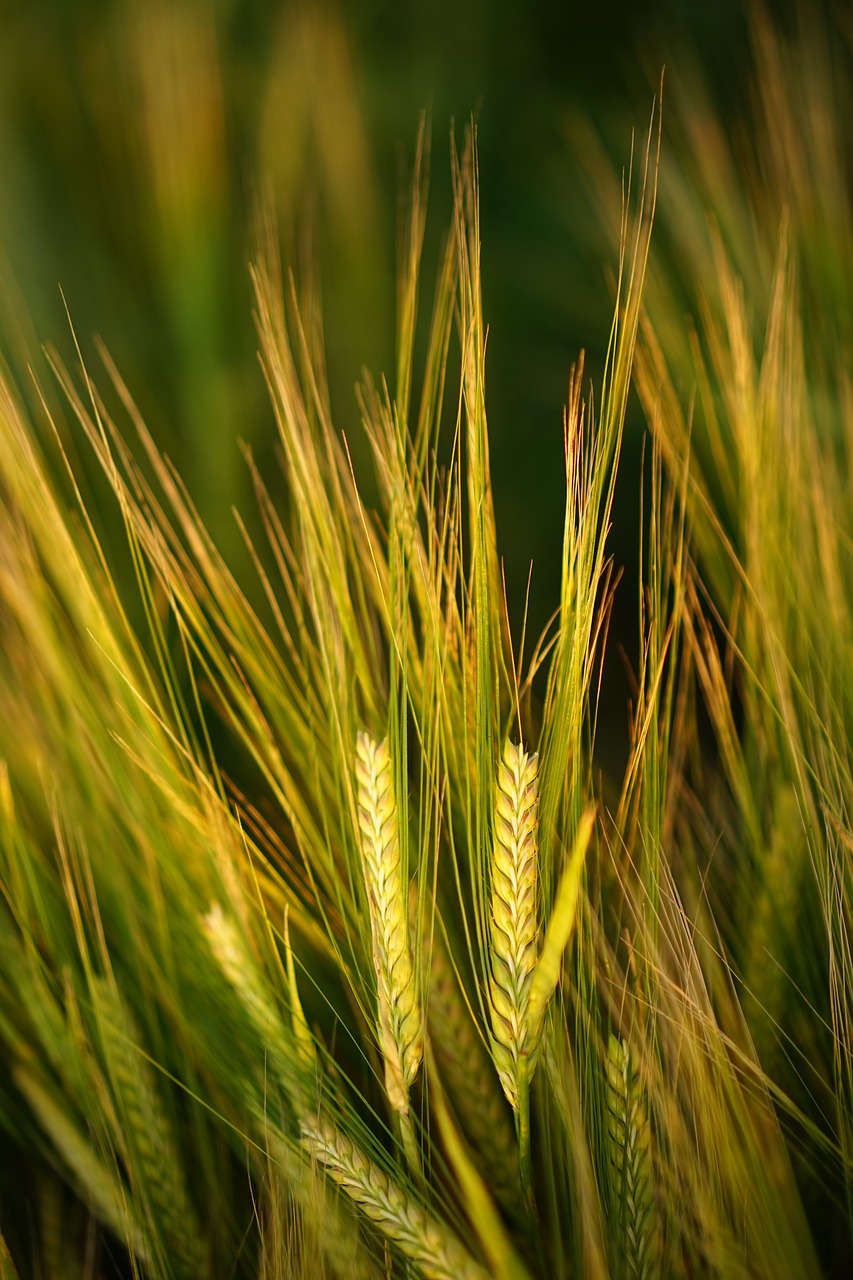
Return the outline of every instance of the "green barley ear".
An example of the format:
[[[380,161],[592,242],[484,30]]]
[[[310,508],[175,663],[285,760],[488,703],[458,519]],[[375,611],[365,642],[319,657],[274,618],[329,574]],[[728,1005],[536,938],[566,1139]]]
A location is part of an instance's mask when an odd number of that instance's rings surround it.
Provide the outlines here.
[[[488,1273],[470,1254],[450,1230],[418,1204],[381,1169],[340,1132],[319,1119],[303,1126],[303,1147],[325,1170],[328,1176],[358,1204],[365,1216],[377,1226],[388,1241],[396,1245],[406,1257],[413,1261],[427,1280],[487,1280]]]
[[[440,921],[436,920],[431,948],[424,938],[425,968],[429,975],[429,993],[426,1019],[430,1042],[439,1067],[442,1081],[452,1101],[463,1130],[476,1149],[488,1171],[496,1195],[504,1207],[514,1212],[518,1206],[519,1182],[518,1150],[510,1113],[498,1087],[483,1039],[478,1031],[456,975]]]
[[[518,1107],[521,1057],[529,1057],[525,1067],[529,1081],[535,1065],[535,1046],[528,1042],[528,1000],[539,949],[539,930],[537,918],[538,868],[538,812],[537,757],[508,741],[500,764],[494,822],[490,935],[491,976],[489,985],[493,1056],[504,1091],[514,1110]]]
[[[289,1033],[245,940],[234,921],[216,903],[202,920],[202,926],[213,955],[240,1002],[265,1051],[277,1079],[298,1115],[304,1107],[304,1045],[299,1039],[301,1031],[296,1032],[296,1044],[293,1035]]]
[[[56,1152],[73,1178],[76,1191],[95,1216],[123,1241],[140,1262],[145,1263],[151,1260],[149,1239],[125,1185],[114,1165],[108,1165],[94,1149],[88,1135],[81,1130],[65,1108],[65,1101],[48,1079],[22,1061],[11,1069],[13,1081],[24,1097]]]
[[[83,1267],[69,1262],[69,1255],[73,1255],[75,1247],[71,1240],[64,1212],[62,1183],[52,1169],[38,1177],[36,1184],[36,1204],[38,1219],[38,1261],[41,1280],[77,1280],[81,1280]],[[0,1280],[4,1280],[4,1271],[2,1265],[3,1248],[0,1240]]]
[[[609,1159],[619,1211],[623,1273],[627,1280],[650,1280],[657,1275],[657,1240],[651,1155],[651,1134],[642,1086],[627,1042],[611,1034],[608,1047],[607,1078],[608,1115],[607,1124]]]
[[[409,1113],[409,1088],[415,1079],[423,1056],[423,1031],[407,923],[407,896],[404,891],[391,758],[387,739],[377,744],[366,733],[358,733],[356,763],[358,817],[364,875],[369,906],[374,966],[377,980],[379,1038],[385,1065],[385,1088],[392,1107],[403,1117]]]
[[[93,982],[92,993],[99,1016],[104,1053],[115,1094],[122,1131],[115,1139],[123,1141],[131,1183],[140,1189],[172,1258],[175,1274],[184,1277],[200,1277],[204,1272],[202,1233],[188,1194],[177,1142],[162,1102],[152,1068],[140,1050],[138,1031],[117,989],[104,979]]]

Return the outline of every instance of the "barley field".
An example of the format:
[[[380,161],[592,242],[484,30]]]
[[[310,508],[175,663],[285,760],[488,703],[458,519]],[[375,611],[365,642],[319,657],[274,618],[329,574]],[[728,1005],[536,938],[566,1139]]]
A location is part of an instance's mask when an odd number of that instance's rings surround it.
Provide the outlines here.
[[[439,105],[403,121],[398,211],[385,210],[349,27],[334,7],[284,6],[265,77],[212,5],[113,6],[110,25],[87,3],[39,45],[38,92],[8,54],[0,156],[11,159],[25,119],[55,125],[82,102],[108,176],[135,173],[111,214],[63,168],[70,276],[49,304],[39,294],[37,220],[25,253],[22,182],[1,200],[0,404],[0,1280],[537,1280],[799,1280],[853,1275],[853,23],[803,7],[791,22],[747,8],[736,102],[723,114],[697,44],[648,72],[632,134],[565,107],[562,142],[587,211],[573,243],[595,266],[610,317],[573,350],[547,442],[520,423],[489,436],[496,334],[482,206],[496,149],[487,109],[449,125]],[[237,120],[251,137],[241,219],[226,199]],[[113,110],[93,89],[120,70]],[[543,394],[529,361],[518,399]],[[532,455],[543,475],[525,499]],[[584,306],[565,306],[566,333]]]

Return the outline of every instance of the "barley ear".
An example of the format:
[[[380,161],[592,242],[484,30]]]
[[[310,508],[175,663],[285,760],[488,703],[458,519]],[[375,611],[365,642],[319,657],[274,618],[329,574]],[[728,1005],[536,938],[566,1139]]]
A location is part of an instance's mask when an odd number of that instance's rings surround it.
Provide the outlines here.
[[[366,1156],[347,1137],[320,1119],[302,1126],[304,1148],[325,1170],[328,1176],[357,1203],[365,1216],[379,1228],[383,1235],[417,1266],[426,1280],[487,1280],[488,1273],[470,1254],[451,1230],[420,1206],[377,1165]]]
[[[385,1066],[385,1085],[390,1104],[402,1116],[408,1115],[410,1086],[414,1082],[423,1056],[422,1017],[416,989],[415,976],[407,924],[407,896],[404,891],[391,758],[387,738],[378,744],[363,732],[357,738],[356,769],[358,817],[363,869],[370,913],[373,959],[377,982],[379,1039]]]
[[[474,1146],[488,1171],[496,1195],[512,1213],[517,1209],[519,1189],[518,1149],[510,1112],[495,1078],[483,1038],[479,1032],[455,971],[440,922],[437,918],[431,946],[424,937],[425,970],[429,975],[429,991],[426,1021],[429,1038],[445,1086],[465,1134]]]
[[[525,1067],[529,1081],[535,1066],[535,1048],[528,1035],[528,1001],[539,949],[539,932],[537,917],[538,807],[537,782],[537,756],[507,741],[500,766],[495,811],[491,873],[490,969],[491,973],[489,986],[493,1057],[504,1092],[514,1109],[518,1108],[522,1056],[528,1058]]]
[[[117,989],[104,979],[92,983],[92,995],[99,1014],[104,1052],[122,1124],[131,1184],[141,1189],[152,1217],[170,1251],[176,1275],[199,1278],[205,1269],[201,1229],[190,1200],[177,1142],[150,1063],[139,1048],[139,1032]]]
[[[652,1170],[650,1128],[642,1086],[627,1042],[611,1034],[608,1047],[607,1080],[608,1113],[607,1128],[610,1163],[618,1206],[624,1274],[631,1280],[650,1280],[657,1275],[657,1238]]]
[[[385,1275],[364,1245],[358,1208],[348,1197],[342,1196],[336,1186],[330,1186],[321,1168],[306,1153],[304,1146],[269,1131],[267,1135],[268,1162],[264,1177],[267,1205],[262,1236],[260,1280],[270,1280],[283,1274],[282,1268],[276,1266],[277,1251],[287,1247],[287,1241],[293,1230],[294,1210],[299,1214],[305,1238],[305,1246],[318,1261],[306,1275],[326,1276],[330,1273],[341,1280],[382,1280]]]
[[[302,1048],[286,1028],[278,1009],[244,939],[235,922],[216,903],[202,920],[202,925],[213,955],[234,991],[263,1046],[275,1075],[297,1114],[301,1114],[305,1102]]]

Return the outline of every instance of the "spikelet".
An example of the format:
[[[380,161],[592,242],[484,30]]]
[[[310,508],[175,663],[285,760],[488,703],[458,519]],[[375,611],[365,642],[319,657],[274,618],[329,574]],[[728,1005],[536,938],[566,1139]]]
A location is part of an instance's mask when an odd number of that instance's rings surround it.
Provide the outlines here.
[[[657,1274],[657,1238],[651,1158],[650,1127],[641,1084],[633,1063],[628,1043],[611,1034],[608,1047],[607,1080],[608,1113],[607,1124],[609,1157],[619,1211],[622,1239],[621,1251],[625,1275],[631,1280],[649,1280]]]
[[[468,1252],[452,1232],[417,1204],[373,1162],[357,1149],[353,1143],[329,1125],[319,1119],[303,1126],[303,1145],[310,1155],[323,1166],[328,1176],[358,1204],[366,1217],[418,1267],[427,1280],[487,1280],[488,1273]]]
[[[122,1125],[123,1138],[131,1183],[145,1194],[154,1223],[159,1227],[170,1254],[176,1274],[185,1277],[200,1277],[204,1270],[201,1230],[189,1198],[177,1143],[161,1100],[151,1067],[139,1049],[139,1037],[136,1027],[117,990],[106,981],[94,981],[92,993],[100,1015],[104,1051]]]
[[[410,1087],[416,1077],[423,1055],[422,1018],[417,994],[407,920],[407,898],[403,884],[391,759],[387,738],[377,745],[366,733],[358,733],[356,763],[358,817],[364,875],[370,912],[374,966],[377,980],[379,1038],[385,1065],[385,1088],[392,1107],[401,1115],[408,1115]]]
[[[533,1073],[536,1045],[529,1043],[527,1009],[531,983],[538,958],[537,887],[538,835],[537,756],[507,741],[499,771],[493,838],[490,935],[491,955],[490,1002],[493,1056],[505,1094],[514,1109],[518,1104],[520,1059],[526,1055],[528,1076]]]

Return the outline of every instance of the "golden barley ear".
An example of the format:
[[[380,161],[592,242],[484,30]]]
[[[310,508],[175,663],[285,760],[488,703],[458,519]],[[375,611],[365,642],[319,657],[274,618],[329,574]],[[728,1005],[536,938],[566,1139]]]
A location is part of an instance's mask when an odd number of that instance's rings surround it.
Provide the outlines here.
[[[537,756],[507,741],[500,766],[494,820],[491,889],[490,952],[491,971],[489,987],[493,1055],[503,1089],[513,1108],[518,1106],[520,1060],[528,1055],[526,1069],[529,1080],[535,1066],[535,1047],[528,1039],[528,1005],[530,988],[539,953],[538,897],[538,817]]]
[[[651,1134],[643,1088],[627,1042],[611,1034],[608,1047],[607,1078],[608,1115],[607,1130],[610,1163],[619,1215],[624,1274],[631,1280],[650,1280],[658,1274],[657,1228],[651,1156]]]
[[[377,982],[378,1031],[385,1067],[385,1088],[392,1107],[404,1117],[409,1112],[409,1089],[416,1077],[423,1055],[423,1029],[407,922],[407,896],[403,885],[396,801],[394,797],[392,762],[387,738],[378,744],[362,731],[357,738],[356,767],[358,819],[363,870],[370,914],[374,968]]]
[[[325,1169],[327,1174],[361,1209],[365,1216],[377,1226],[386,1238],[414,1263],[428,1280],[487,1280],[488,1273],[470,1254],[451,1230],[420,1206],[377,1165],[335,1128],[319,1119],[302,1127],[304,1149]]]

